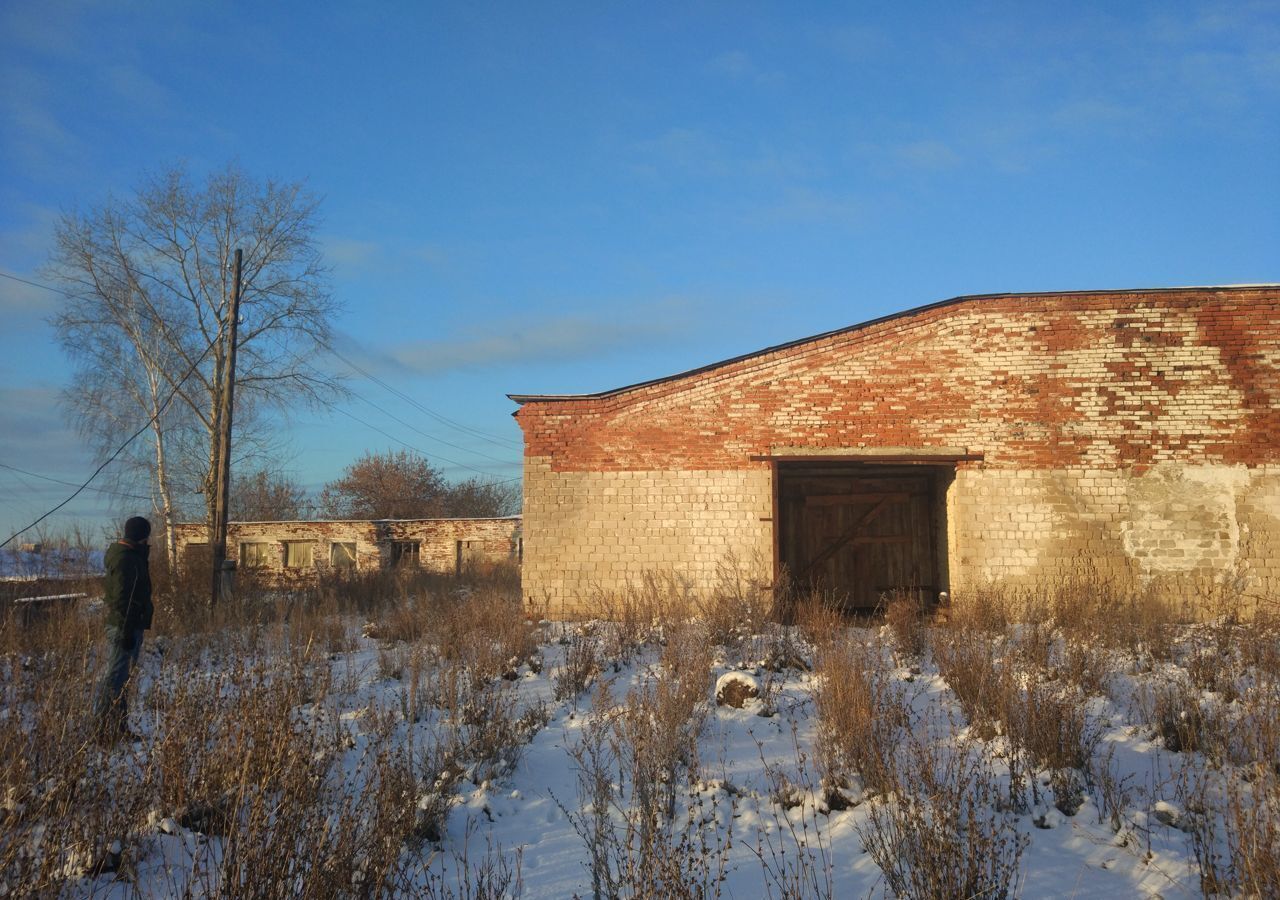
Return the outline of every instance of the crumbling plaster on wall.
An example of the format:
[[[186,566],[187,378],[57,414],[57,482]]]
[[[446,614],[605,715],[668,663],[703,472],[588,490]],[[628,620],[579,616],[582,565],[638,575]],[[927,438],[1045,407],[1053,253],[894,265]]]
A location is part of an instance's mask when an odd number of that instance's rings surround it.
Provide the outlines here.
[[[393,541],[414,541],[419,543],[419,567],[430,571],[447,573],[455,570],[459,541],[477,541],[483,556],[491,561],[516,561],[519,555],[521,527],[520,517],[483,519],[343,520],[324,520],[269,522],[231,522],[228,531],[228,557],[238,561],[241,543],[267,543],[267,565],[244,570],[258,577],[278,580],[309,579],[330,568],[331,547],[336,543],[354,543],[356,547],[356,570],[363,572],[380,570],[390,564]],[[205,524],[179,524],[176,531],[179,562],[184,565],[188,544],[204,544],[208,538]],[[314,543],[313,565],[303,568],[285,567],[285,544],[293,541]]]
[[[1238,499],[1253,482],[1247,467],[1214,465],[1196,466],[1163,465],[1155,467],[1141,476],[1129,480],[1127,486],[1128,511],[1120,529],[1125,552],[1136,564],[1142,578],[1204,570],[1224,570],[1238,562],[1242,547],[1242,529],[1237,513]]]
[[[973,469],[959,472],[947,504],[952,554],[960,581],[972,585],[1004,579],[1023,582],[1083,575],[1134,576],[1143,584],[1168,576],[1195,575],[1210,581],[1229,572],[1245,571],[1253,584],[1272,584],[1280,572],[1268,551],[1280,535],[1280,473],[1277,468],[1236,465],[1185,466],[1168,464],[1137,474],[1125,471],[1067,470],[1024,472]]]

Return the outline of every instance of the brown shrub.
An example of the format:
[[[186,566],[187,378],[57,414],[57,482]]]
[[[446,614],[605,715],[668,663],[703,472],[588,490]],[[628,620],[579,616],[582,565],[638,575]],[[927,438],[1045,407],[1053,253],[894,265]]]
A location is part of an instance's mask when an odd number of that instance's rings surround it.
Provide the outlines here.
[[[829,786],[843,784],[849,775],[858,774],[869,791],[889,793],[895,788],[893,761],[908,724],[908,716],[902,689],[895,683],[879,642],[868,642],[855,630],[843,639],[826,642],[817,654],[816,667],[815,707],[819,717],[818,754],[823,777]]]
[[[889,888],[899,897],[962,897],[1005,898],[1016,894],[1025,839],[1019,835],[1015,817],[1000,810],[998,781],[984,761],[912,740],[903,753],[903,767],[896,778],[901,788],[894,795],[870,803],[868,824],[856,826],[866,848],[883,872]]]
[[[928,624],[926,603],[916,593],[906,593],[889,597],[884,606],[885,621],[894,637],[897,651],[909,659],[918,660],[923,656],[928,646]]]

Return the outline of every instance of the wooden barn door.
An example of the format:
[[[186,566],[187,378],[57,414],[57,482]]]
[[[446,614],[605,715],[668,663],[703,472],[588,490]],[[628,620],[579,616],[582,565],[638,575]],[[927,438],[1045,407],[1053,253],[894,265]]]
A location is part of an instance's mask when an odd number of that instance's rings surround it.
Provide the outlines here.
[[[779,556],[796,584],[833,593],[850,611],[874,609],[886,594],[910,592],[929,602],[936,599],[939,586],[936,546],[939,530],[935,521],[939,510],[934,472],[926,466],[910,469],[870,466],[807,466],[779,469]]]

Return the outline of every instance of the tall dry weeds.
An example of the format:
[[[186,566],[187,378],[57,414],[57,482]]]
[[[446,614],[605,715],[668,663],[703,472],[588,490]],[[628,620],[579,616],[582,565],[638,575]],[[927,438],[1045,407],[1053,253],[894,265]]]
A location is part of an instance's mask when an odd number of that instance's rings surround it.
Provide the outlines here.
[[[657,675],[630,692],[621,704],[614,704],[607,681],[599,681],[581,740],[569,751],[578,768],[579,800],[577,811],[561,806],[587,848],[593,898],[650,897],[700,898],[719,896],[719,886],[727,860],[728,844],[717,827],[710,832],[702,828],[710,814],[703,794],[689,788],[697,779],[699,764],[697,744],[707,710],[710,681],[710,647],[705,629],[693,626],[669,628]]]
[[[895,794],[870,802],[867,821],[857,827],[865,848],[879,866],[892,893],[902,898],[1006,898],[1018,894],[1021,857],[1027,842],[1017,829],[1016,817],[1001,810],[999,782],[984,759],[913,739],[902,751],[896,780],[900,786]]]
[[[827,792],[832,795],[847,785],[850,778],[857,775],[867,792],[886,794],[896,789],[894,760],[909,722],[904,692],[894,678],[883,647],[875,636],[865,634],[859,629],[851,629],[844,637],[821,645],[816,656],[814,699],[818,720],[817,751]]]

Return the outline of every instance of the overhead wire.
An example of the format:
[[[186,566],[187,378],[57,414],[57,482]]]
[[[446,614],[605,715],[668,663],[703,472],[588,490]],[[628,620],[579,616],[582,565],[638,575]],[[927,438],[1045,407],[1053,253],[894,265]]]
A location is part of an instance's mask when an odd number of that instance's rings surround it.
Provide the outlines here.
[[[73,294],[54,287],[19,277],[7,272],[0,270],[0,276],[9,280],[17,282],[59,294],[72,299],[79,299],[82,295]]]
[[[5,547],[21,534],[31,529],[68,504],[89,487],[92,481],[111,463],[139,436],[166,411],[181,387],[203,361],[218,342],[219,338],[215,338],[177,382],[153,415],[121,444],[111,455],[98,466],[90,476],[73,491],[71,495],[28,525],[13,533],[0,544],[0,548]]]
[[[353,370],[440,423],[459,431],[505,449],[522,449],[518,443],[466,425],[429,408],[413,397],[396,388],[352,361],[332,347],[327,347],[329,352]],[[423,431],[388,412],[352,390],[356,396],[423,436],[455,448],[499,462],[516,465],[520,463],[494,457],[479,451],[456,444]],[[1,270],[0,277],[62,295],[74,299],[80,296],[55,287],[26,279]]]
[[[28,472],[0,462],[3,467],[51,482],[76,487],[71,495],[26,526],[13,533],[0,544],[2,548],[68,504],[86,489],[137,499],[152,499],[90,486],[91,482],[111,463],[166,410],[181,387],[217,344],[216,337],[178,381],[155,413],[114,451],[84,482],[78,484]],[[370,373],[330,347],[330,352],[352,369],[439,422],[469,435],[508,449],[518,446],[513,442],[502,439],[461,423],[434,411]],[[492,479],[494,474],[437,453],[429,453],[406,442],[338,407],[337,412],[424,456],[437,458],[458,467]],[[517,461],[501,459],[448,441],[427,433],[396,416],[362,395],[352,391],[357,397],[406,427],[430,439],[505,465],[521,465]],[[49,285],[43,284],[0,270],[0,277],[74,299],[79,296]],[[521,480],[518,476],[492,483],[505,484]]]
[[[350,388],[344,388],[347,392],[403,426],[428,439],[467,453],[474,454],[504,466],[522,466],[522,461],[498,457],[452,442],[423,430],[395,414],[361,393]],[[411,450],[425,457],[439,459],[458,467],[492,478],[494,474],[462,462],[415,446],[366,421],[339,407],[333,407],[336,411]],[[387,386],[396,396],[403,396],[397,391]]]
[[[408,449],[428,458],[433,457],[449,463],[454,466],[468,470],[489,478],[493,478],[494,474],[439,454],[426,451],[409,443],[339,407],[335,410],[363,426],[379,433]],[[501,484],[509,483],[521,479],[518,477],[495,482]]]
[[[75,482],[48,476],[26,470],[0,461],[0,467],[34,478],[53,483],[73,487],[77,486]],[[141,500],[150,502],[155,498],[99,487],[91,487],[87,489],[100,493],[131,499]]]
[[[330,346],[329,352],[359,374],[372,381],[442,424],[499,446],[510,449],[519,449],[519,444],[511,440],[502,438],[461,423],[431,409],[412,397],[389,384],[358,365]]]
[[[406,427],[428,439],[435,441],[465,452],[474,454],[504,465],[520,465],[519,461],[499,458],[477,450],[453,443],[437,436],[427,433],[375,403],[358,392],[350,391],[354,396]]]

